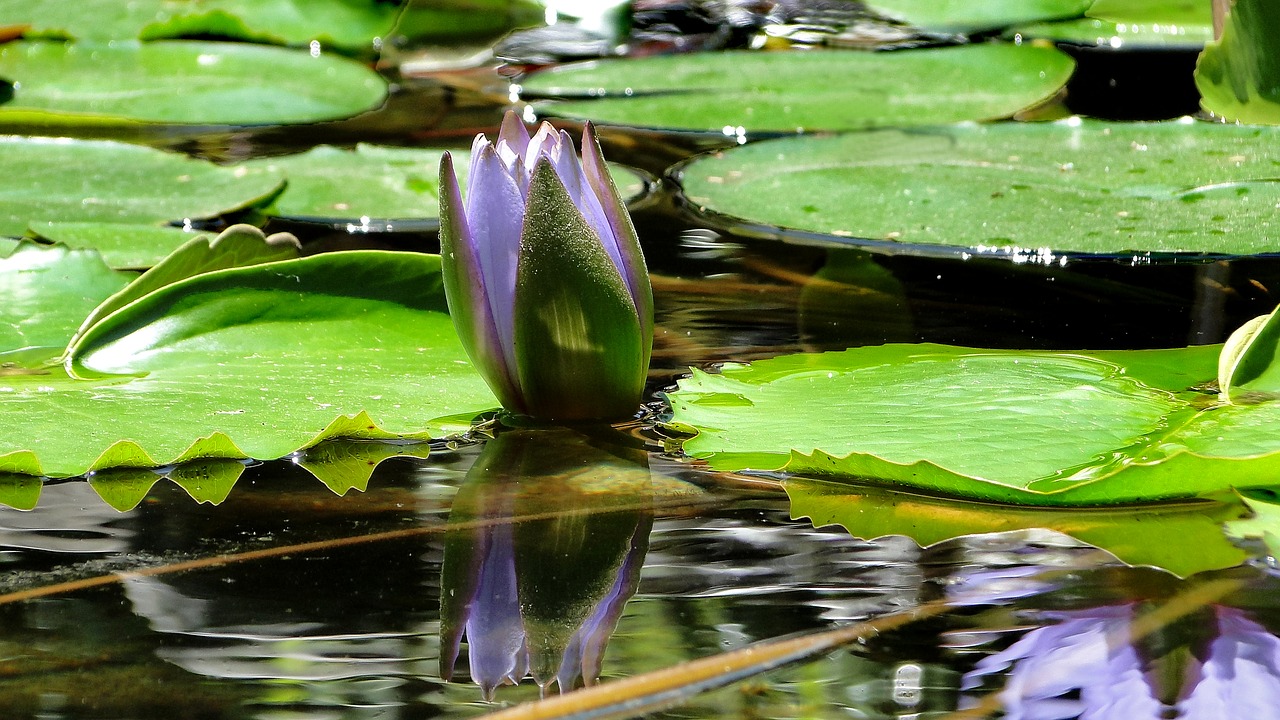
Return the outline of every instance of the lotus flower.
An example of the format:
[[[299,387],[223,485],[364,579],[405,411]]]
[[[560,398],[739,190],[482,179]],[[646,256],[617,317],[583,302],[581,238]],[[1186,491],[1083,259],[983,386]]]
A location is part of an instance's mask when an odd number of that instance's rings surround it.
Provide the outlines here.
[[[440,237],[445,295],[459,335],[468,354],[504,407],[515,413],[557,420],[614,419],[635,413],[643,391],[652,346],[652,295],[644,260],[631,220],[607,169],[590,123],[584,130],[581,162],[568,135],[544,123],[532,138],[514,113],[506,114],[496,143],[479,134],[473,143],[465,206],[449,153],[440,161]]]

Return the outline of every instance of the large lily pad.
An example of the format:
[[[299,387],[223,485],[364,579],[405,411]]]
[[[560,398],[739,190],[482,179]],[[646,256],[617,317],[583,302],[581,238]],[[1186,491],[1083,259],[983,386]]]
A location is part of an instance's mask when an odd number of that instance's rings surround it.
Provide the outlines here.
[[[1280,32],[1280,5],[1270,0],[1235,0],[1229,13],[1220,39],[1206,46],[1199,60],[1196,71],[1196,84],[1201,93],[1203,108],[1229,121],[1273,125],[1280,125]]]
[[[905,535],[917,541],[922,547],[969,535],[1040,528],[1056,531],[1103,549],[1129,564],[1154,566],[1182,576],[1238,566],[1248,555],[1228,540],[1223,525],[1249,516],[1250,510],[1234,494],[1221,501],[1206,500],[1108,508],[1079,508],[1067,513],[1055,508],[1019,508],[801,478],[791,478],[785,482],[793,518],[809,517],[816,526],[838,524],[857,537],[872,539],[888,535]]]
[[[739,52],[666,56],[565,65],[532,75],[522,85],[525,94],[565,99],[536,103],[536,110],[545,114],[590,119],[600,123],[717,132],[787,132],[933,124],[1006,117],[1049,98],[1065,84],[1074,66],[1069,57],[1052,48],[991,43],[958,47],[876,53],[851,51]]]
[[[994,30],[1017,24],[1080,17],[1093,4],[1093,0],[988,0],[976,3],[965,0],[870,0],[867,4],[869,9],[884,16],[924,29],[934,31],[968,33]]]
[[[277,458],[328,438],[421,439],[454,429],[452,415],[481,412],[496,404],[484,383],[467,362],[446,314],[437,257],[408,253],[352,251],[205,273],[162,286],[100,319],[79,336],[68,355],[70,372],[0,377],[0,402],[5,420],[0,425],[0,471],[65,476],[114,467],[151,467],[211,458]]]
[[[133,274],[110,269],[94,251],[44,246],[24,242],[0,260],[0,362],[33,365],[59,355],[87,314],[107,298],[120,290],[134,278]]]
[[[1005,254],[1021,261],[1058,262],[1063,254],[1205,253],[1243,255],[1280,251],[1280,223],[1274,210],[1280,195],[1274,167],[1280,162],[1280,132],[1264,128],[1233,127],[1204,123],[1115,124],[1076,120],[1047,124],[1020,123],[910,131],[882,131],[821,138],[803,137],[756,143],[703,157],[686,166],[680,178],[689,202],[758,233],[771,234],[773,227],[823,234],[835,239],[861,239],[889,250],[903,245],[957,247],[964,253]]]
[[[1219,345],[1172,350],[1059,353],[979,350],[937,345],[886,345],[818,355],[795,355],[763,361],[751,367],[731,366],[718,376],[697,371],[670,396],[675,422],[698,430],[684,450],[723,470],[780,470],[832,478],[868,478],[955,496],[1034,505],[1080,505],[1144,501],[1216,494],[1227,489],[1280,485],[1280,440],[1273,431],[1280,418],[1280,403],[1268,395],[1250,404],[1220,404],[1217,394],[1195,390],[1216,378]]]
[[[205,219],[264,203],[282,187],[284,181],[278,174],[267,172],[252,174],[222,167],[201,160],[140,146],[112,142],[0,136],[0,162],[8,170],[0,176],[0,232],[20,236],[31,226],[38,232],[46,221],[98,222],[156,224],[187,219]]]
[[[14,84],[13,98],[0,106],[0,124],[120,125],[140,122],[213,125],[251,125],[313,122],[348,117],[381,106],[387,90],[385,81],[367,66],[335,55],[251,44],[186,41],[136,42],[118,41],[97,44],[28,41],[0,44],[0,76]]]
[[[360,229],[412,230],[421,226],[438,227],[439,204],[438,169],[443,150],[388,147],[360,144],[353,150],[322,145],[300,154],[258,159],[243,163],[244,167],[286,177],[289,185],[267,210],[267,214],[294,219],[348,224]],[[633,171],[617,165],[610,165],[611,173],[623,197],[630,199],[643,195],[648,184]],[[466,151],[452,151],[460,182],[465,185],[470,153]]]

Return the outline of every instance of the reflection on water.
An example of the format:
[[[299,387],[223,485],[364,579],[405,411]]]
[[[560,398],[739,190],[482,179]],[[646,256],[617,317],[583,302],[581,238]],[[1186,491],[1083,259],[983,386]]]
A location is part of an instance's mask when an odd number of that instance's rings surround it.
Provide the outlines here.
[[[1270,717],[1278,689],[1277,581],[1262,570],[1239,569],[1182,581],[1161,571],[1124,568],[1105,555],[1057,534],[1031,531],[961,538],[925,549],[900,536],[868,541],[790,520],[786,497],[762,482],[738,482],[646,456],[625,437],[590,437],[570,431],[527,430],[420,459],[389,460],[375,472],[367,490],[339,497],[300,468],[282,463],[251,467],[222,505],[195,504],[179,486],[160,482],[134,511],[117,513],[81,481],[49,485],[37,512],[0,511],[6,573],[0,603],[0,707],[5,718],[391,718],[472,717],[536,697],[553,681],[560,689],[635,676],[786,635],[813,633],[924,608],[939,608],[925,618],[803,663],[774,669],[702,695],[686,696],[672,717],[941,717],[958,710],[1015,717],[1227,717],[1225,708],[1258,708],[1248,717]]]

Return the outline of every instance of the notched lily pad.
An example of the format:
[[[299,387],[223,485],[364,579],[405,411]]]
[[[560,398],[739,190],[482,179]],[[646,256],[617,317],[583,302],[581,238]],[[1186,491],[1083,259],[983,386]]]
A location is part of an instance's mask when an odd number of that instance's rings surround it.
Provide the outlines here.
[[[887,130],[830,137],[799,137],[755,143],[696,159],[684,167],[679,179],[689,203],[743,232],[769,237],[789,234],[777,228],[820,235],[831,241],[866,245],[892,252],[900,248],[944,254],[1005,256],[1019,262],[1059,264],[1070,254],[1139,255],[1173,253],[1244,255],[1280,252],[1280,224],[1274,211],[1280,197],[1274,169],[1280,161],[1280,130],[1188,122],[1110,124],[1074,119],[1062,122],[962,126],[915,131]]]
[[[245,263],[245,247],[233,237],[220,244],[192,241],[191,257],[176,256],[139,280],[141,289],[110,298],[68,349],[66,368],[50,367],[45,375],[0,375],[0,407],[9,429],[0,433],[0,472],[66,476],[224,459],[277,458],[330,438],[421,439],[442,435],[460,413],[480,414],[497,403],[467,361],[445,310],[437,256],[370,251],[332,253],[301,259],[262,263],[219,270],[218,248]],[[275,251],[257,234],[265,256]]]
[[[1074,66],[1073,60],[1053,48],[990,43],[957,47],[877,53],[850,51],[769,52],[734,52],[676,55],[564,65],[534,74],[521,83],[526,97],[559,99],[534,103],[539,114],[589,119],[599,123],[735,134],[747,132],[794,132],[808,130],[847,130],[889,126],[911,126],[1008,117],[1055,94],[1066,82]]]
[[[349,117],[379,107],[386,97],[386,82],[369,67],[342,57],[324,53],[314,57],[307,51],[249,44],[195,41],[64,43],[25,41],[0,44],[0,76],[16,83],[12,99],[0,106],[0,126],[124,126],[140,123],[215,125],[257,125],[315,122]]]
[[[696,429],[699,434],[684,444],[686,452],[724,470],[779,470],[822,478],[868,479],[961,497],[1030,505],[1096,505],[1215,495],[1230,489],[1280,485],[1280,442],[1273,430],[1280,421],[1280,403],[1271,398],[1248,404],[1224,404],[1200,389],[1216,375],[1219,346],[1203,346],[1172,350],[1059,353],[978,350],[936,345],[886,345],[825,354],[789,356],[763,361],[751,367],[731,366],[718,376],[697,372],[670,395],[675,423]]]
[[[1007,532],[1039,528],[1062,533],[1107,551],[1126,564],[1158,567],[1183,577],[1200,572],[1235,567],[1248,558],[1245,552],[1232,544],[1223,533],[1223,525],[1248,516],[1250,511],[1234,495],[1221,501],[1210,500],[1108,508],[1080,508],[1064,513],[1060,509],[1020,508],[802,478],[789,478],[785,483],[793,518],[809,517],[815,526],[839,525],[858,538],[873,539],[891,534],[910,537],[923,547],[974,534]]]
[[[39,240],[78,249],[85,248],[96,250],[110,267],[117,269],[149,269],[199,233],[178,227],[140,224],[99,222],[50,221],[37,223],[29,227],[27,233]]]

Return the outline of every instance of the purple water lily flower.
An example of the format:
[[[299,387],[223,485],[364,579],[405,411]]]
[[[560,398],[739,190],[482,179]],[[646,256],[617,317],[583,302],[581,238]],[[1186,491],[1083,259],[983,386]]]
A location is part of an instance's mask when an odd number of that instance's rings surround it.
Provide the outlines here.
[[[440,161],[440,237],[445,291],[454,324],[468,354],[504,406],[512,412],[557,420],[621,418],[637,411],[646,378],[653,336],[652,292],[641,249],[628,212],[610,176],[590,122],[584,127],[581,162],[568,135],[544,123],[532,138],[515,113],[507,113],[495,143],[479,134],[472,147],[465,206],[449,153]]]

